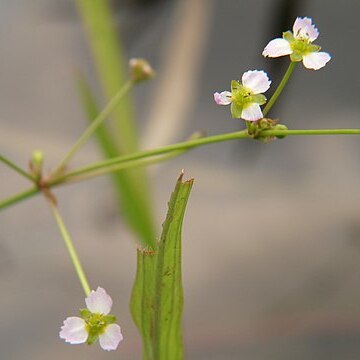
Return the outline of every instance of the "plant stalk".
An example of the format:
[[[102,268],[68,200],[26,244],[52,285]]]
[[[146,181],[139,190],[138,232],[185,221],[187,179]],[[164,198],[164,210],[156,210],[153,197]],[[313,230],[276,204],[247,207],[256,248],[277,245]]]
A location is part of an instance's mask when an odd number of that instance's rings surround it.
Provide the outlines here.
[[[90,295],[91,290],[82,266],[70,235],[58,210],[56,203],[50,198],[46,196],[54,217],[59,229],[72,262],[84,291],[86,296]]]
[[[297,62],[293,62],[291,61],[281,81],[276,90],[265,107],[263,111],[263,116],[266,117],[266,116],[275,103],[282,92],[289,79],[295,68],[297,64]]]
[[[34,182],[35,181],[33,177],[28,173],[21,168],[12,161],[2,155],[0,155],[0,161],[2,162],[15,171],[32,182]]]
[[[133,161],[181,150],[187,150],[208,144],[240,139],[245,138],[250,138],[246,129],[241,131],[206,137],[178,143],[155,149],[137,152],[129,155],[117,157],[81,167],[72,171],[50,183],[52,185],[68,181],[74,177],[86,174],[88,175],[92,173],[101,170],[101,175],[109,171],[105,169],[117,170],[117,166],[123,163],[127,163],[126,167],[130,167],[134,166]],[[360,135],[360,129],[320,129],[318,130],[266,130],[260,133],[262,137],[279,136],[292,136],[307,135],[311,136],[316,135]]]
[[[98,128],[105,121],[120,102],[130,91],[134,85],[133,81],[128,80],[123,86],[111,99],[105,107],[79,138],[74,145],[65,156],[59,164],[54,171],[52,176],[56,177],[60,173],[64,170],[65,167],[73,157],[79,150],[88,140],[91,136]]]
[[[190,149],[209,144],[214,143],[245,138],[250,138],[245,129],[241,131],[201,138],[166,146],[161,148],[145,151],[138,152],[125,156],[116,157],[111,159],[91,164],[87,166],[76,169],[47,183],[50,188],[73,181],[81,180],[85,180],[92,177],[133,167],[148,165],[159,161],[166,160],[166,157],[158,157],[162,154],[169,154],[169,158],[179,155]],[[271,136],[308,136],[331,135],[360,135],[360,129],[320,129],[306,130],[266,130],[261,133],[262,137]],[[38,193],[40,189],[33,187],[1,201],[0,202],[0,210],[26,199]],[[146,162],[139,162],[139,160],[158,156]]]

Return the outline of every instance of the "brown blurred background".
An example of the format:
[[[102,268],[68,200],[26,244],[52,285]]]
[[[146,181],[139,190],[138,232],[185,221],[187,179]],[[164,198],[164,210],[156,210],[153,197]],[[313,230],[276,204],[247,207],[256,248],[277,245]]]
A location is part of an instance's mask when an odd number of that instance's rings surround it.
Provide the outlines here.
[[[267,145],[253,141],[235,141],[203,147],[165,164],[150,169],[159,227],[166,211],[167,200],[180,169],[196,180],[184,224],[185,347],[188,360],[264,360],[275,359],[354,360],[360,358],[360,207],[359,203],[360,147],[359,137],[291,137]],[[360,3],[349,0],[309,0],[305,1],[243,0],[114,1],[114,16],[129,56],[144,56],[152,62],[160,76],[135,90],[135,98],[143,147],[148,148],[182,140],[200,128],[211,135],[243,128],[241,121],[231,119],[229,109],[214,105],[212,92],[228,89],[231,81],[249,69],[265,69],[276,86],[284,70],[282,60],[264,60],[260,54],[268,41],[290,28],[296,16],[311,16],[320,31],[319,44],[334,57],[325,68],[316,72],[299,67],[272,114],[291,128],[359,128],[360,49],[358,40]],[[0,360],[109,359],[140,360],[140,339],[130,317],[128,303],[135,272],[135,241],[118,216],[110,181],[103,177],[88,182],[57,189],[61,210],[72,234],[91,284],[104,286],[114,299],[114,312],[118,317],[126,339],[115,353],[106,353],[97,346],[69,346],[57,337],[62,320],[84,306],[83,293],[46,204],[39,196],[0,213]],[[0,152],[25,166],[33,149],[41,148],[45,153],[48,167],[56,164],[86,126],[73,76],[80,67],[95,84],[92,62],[74,2],[70,0],[0,0]],[[0,164],[1,199],[24,188],[29,184]],[[92,142],[74,159],[74,165],[84,164],[101,157]]]

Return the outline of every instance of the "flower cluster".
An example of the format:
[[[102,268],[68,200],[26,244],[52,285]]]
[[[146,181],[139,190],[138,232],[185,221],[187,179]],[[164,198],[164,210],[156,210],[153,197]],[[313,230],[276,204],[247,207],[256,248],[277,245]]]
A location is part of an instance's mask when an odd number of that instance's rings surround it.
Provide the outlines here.
[[[262,55],[265,57],[277,57],[289,55],[291,62],[298,62],[302,61],[305,67],[309,69],[317,70],[325,66],[331,57],[328,53],[320,51],[321,47],[312,43],[317,39],[319,32],[310,18],[306,17],[302,18],[298,17],[293,26],[293,32],[289,31],[283,33],[283,37],[271,40],[264,49]],[[254,122],[264,118],[260,106],[266,104],[266,97],[262,94],[269,89],[271,82],[265,72],[261,70],[251,70],[243,73],[241,82],[233,80],[231,83],[231,91],[224,91],[220,93],[214,93],[214,100],[219,105],[227,105],[231,104],[231,113],[233,118],[241,118],[248,121]]]
[[[118,345],[123,339],[119,325],[115,324],[116,320],[115,316],[109,315],[112,305],[112,299],[103,288],[98,287],[96,291],[92,291],[85,300],[87,309],[81,309],[80,312],[81,317],[69,317],[65,320],[60,332],[60,338],[71,344],[79,344],[83,343],[92,344],[98,339],[101,347],[108,351],[116,349]]]

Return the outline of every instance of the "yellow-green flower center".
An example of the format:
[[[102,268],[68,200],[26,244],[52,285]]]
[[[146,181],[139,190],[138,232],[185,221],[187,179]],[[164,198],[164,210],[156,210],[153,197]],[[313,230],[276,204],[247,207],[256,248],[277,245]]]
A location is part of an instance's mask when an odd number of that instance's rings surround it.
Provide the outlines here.
[[[290,55],[292,61],[299,62],[297,61],[302,61],[303,57],[304,56],[310,53],[314,52],[318,52],[321,48],[320,46],[313,44],[312,43],[308,37],[294,37],[294,36],[291,31],[286,31],[288,32],[283,33],[283,38],[289,42],[292,52]]]
[[[100,335],[104,333],[106,328],[108,325],[116,322],[116,317],[112,315],[106,315],[99,313],[93,313],[87,309],[81,309],[80,312],[82,318],[86,324],[86,328],[88,335],[87,343],[90,344],[94,343]]]
[[[239,87],[236,89],[234,89],[231,96],[232,102],[235,102],[238,106],[242,106],[242,108],[245,104],[253,102],[252,97],[253,99],[252,92],[250,89],[246,88],[239,84]]]

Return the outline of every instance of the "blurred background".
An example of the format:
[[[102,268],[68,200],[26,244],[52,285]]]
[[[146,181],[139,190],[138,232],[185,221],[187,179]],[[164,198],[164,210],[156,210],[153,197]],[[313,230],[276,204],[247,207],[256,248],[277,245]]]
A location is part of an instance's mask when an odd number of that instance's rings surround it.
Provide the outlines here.
[[[360,146],[358,136],[292,137],[266,144],[254,141],[242,140],[206,146],[164,164],[149,168],[158,230],[165,216],[168,199],[181,168],[195,181],[184,224],[183,259],[185,298],[184,336],[187,359],[202,360],[334,359],[351,360],[360,358],[360,196],[359,192]],[[276,88],[287,61],[263,59],[261,53],[267,42],[291,27],[296,16],[311,16],[320,31],[319,44],[334,57],[323,70],[311,71],[299,66],[271,115],[292,128],[359,128],[360,50],[358,40],[360,3],[350,0],[165,0],[118,0],[112,2],[114,18],[128,57],[139,56],[149,59],[159,74],[156,79],[137,88],[134,95],[142,148],[152,148],[185,139],[195,131],[203,130],[210,135],[233,131],[245,127],[242,122],[231,118],[229,108],[214,105],[213,92],[229,89],[231,79],[239,79],[245,70],[265,69]],[[46,203],[39,196],[0,212],[0,358],[8,360],[87,359],[141,359],[141,340],[129,315],[128,304],[135,273],[135,238],[119,217],[112,184],[106,176],[86,182],[56,189],[61,211],[71,232],[91,284],[104,286],[114,299],[114,309],[126,338],[116,352],[106,353],[97,346],[70,346],[57,337],[63,320],[84,306],[84,296]],[[76,70],[84,72],[92,85],[96,84],[93,64],[74,0],[0,0],[0,152],[25,167],[33,150],[41,148],[46,155],[47,167],[55,166],[87,125],[75,83]],[[0,197],[4,198],[29,186],[17,174],[0,165]],[[73,160],[73,166],[85,164],[102,157],[93,141]]]

